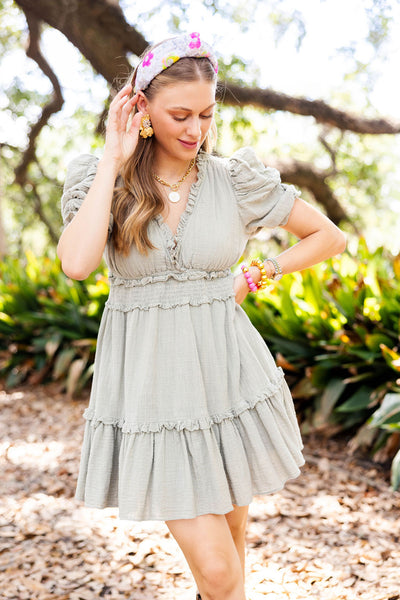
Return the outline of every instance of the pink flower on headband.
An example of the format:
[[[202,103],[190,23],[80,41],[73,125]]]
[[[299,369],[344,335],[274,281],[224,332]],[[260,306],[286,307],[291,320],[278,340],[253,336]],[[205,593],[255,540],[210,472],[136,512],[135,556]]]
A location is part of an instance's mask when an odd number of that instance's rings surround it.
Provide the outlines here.
[[[195,41],[191,41],[189,44],[189,47],[192,48],[200,48],[201,44],[200,38],[200,34],[195,32],[194,32],[190,34],[190,37]]]
[[[149,52],[145,57],[142,64],[143,64],[143,67],[150,66],[152,60],[154,56],[152,52]]]

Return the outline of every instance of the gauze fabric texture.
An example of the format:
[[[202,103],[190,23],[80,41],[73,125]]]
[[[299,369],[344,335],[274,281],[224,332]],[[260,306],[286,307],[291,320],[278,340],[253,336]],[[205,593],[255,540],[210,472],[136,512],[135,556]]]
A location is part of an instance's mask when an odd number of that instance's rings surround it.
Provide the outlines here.
[[[248,239],[263,227],[271,228],[286,223],[298,192],[294,187],[282,184],[278,171],[264,166],[250,148],[243,148],[226,160],[200,151],[197,158],[198,174],[176,232],[172,231],[159,215],[150,221],[148,233],[156,248],[143,257],[133,245],[127,258],[116,252],[111,240],[107,242],[104,257],[109,269],[110,291],[100,323],[89,404],[84,413],[85,427],[76,497],[90,507],[119,507],[119,518],[139,521],[190,518],[209,513],[224,514],[234,509],[233,505],[248,505],[254,495],[273,493],[282,488],[287,480],[298,476],[303,463],[302,444],[292,398],[281,368],[277,366],[265,342],[241,306],[235,300],[233,267],[241,257]],[[97,157],[84,155],[70,163],[62,204],[64,221],[70,221],[82,202],[96,171]]]

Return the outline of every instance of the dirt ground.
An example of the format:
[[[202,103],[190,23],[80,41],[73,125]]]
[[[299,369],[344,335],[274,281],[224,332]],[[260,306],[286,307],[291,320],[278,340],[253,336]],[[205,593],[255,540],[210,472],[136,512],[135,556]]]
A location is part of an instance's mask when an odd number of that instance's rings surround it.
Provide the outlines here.
[[[119,520],[116,509],[88,509],[73,499],[84,423],[81,416],[88,400],[69,400],[52,384],[48,386],[22,387],[6,393],[0,384],[1,423],[0,430],[1,496],[0,501],[0,598],[20,600],[92,600],[96,598],[143,600],[194,600],[196,587],[182,552],[163,521],[132,522]],[[324,600],[400,600],[400,493],[394,493],[389,487],[387,471],[367,460],[350,456],[345,441],[305,439],[305,455],[307,462],[299,478],[288,483],[283,491],[270,495],[255,497],[250,506],[247,530],[246,589],[248,600],[300,600],[312,598]]]

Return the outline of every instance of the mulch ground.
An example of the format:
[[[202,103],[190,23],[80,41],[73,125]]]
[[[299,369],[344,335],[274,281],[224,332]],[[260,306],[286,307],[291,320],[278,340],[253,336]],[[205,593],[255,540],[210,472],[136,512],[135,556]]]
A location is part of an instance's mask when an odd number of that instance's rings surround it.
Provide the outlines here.
[[[0,386],[1,423],[0,430],[1,495],[0,502],[0,598],[20,600],[92,600],[96,598],[143,600],[194,600],[196,587],[183,554],[163,521],[132,522],[119,520],[116,509],[88,509],[73,499],[79,462],[83,427],[82,413],[89,399],[69,400],[52,384],[47,386],[23,387],[7,392]],[[367,460],[350,456],[345,440],[310,439],[305,440],[306,465],[299,478],[288,483],[283,491],[271,495],[255,497],[250,506],[247,530],[246,589],[248,600],[298,600],[313,598],[324,600],[400,600],[400,494],[390,490],[387,471]]]

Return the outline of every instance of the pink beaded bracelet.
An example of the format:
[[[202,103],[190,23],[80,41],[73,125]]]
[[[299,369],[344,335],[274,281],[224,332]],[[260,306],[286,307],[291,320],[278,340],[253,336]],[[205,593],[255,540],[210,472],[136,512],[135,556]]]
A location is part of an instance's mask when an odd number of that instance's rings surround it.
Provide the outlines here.
[[[246,264],[242,262],[241,268],[242,272],[243,272],[248,284],[249,288],[252,292],[256,292],[258,291],[258,287],[257,286],[254,282],[251,276],[248,268]]]

